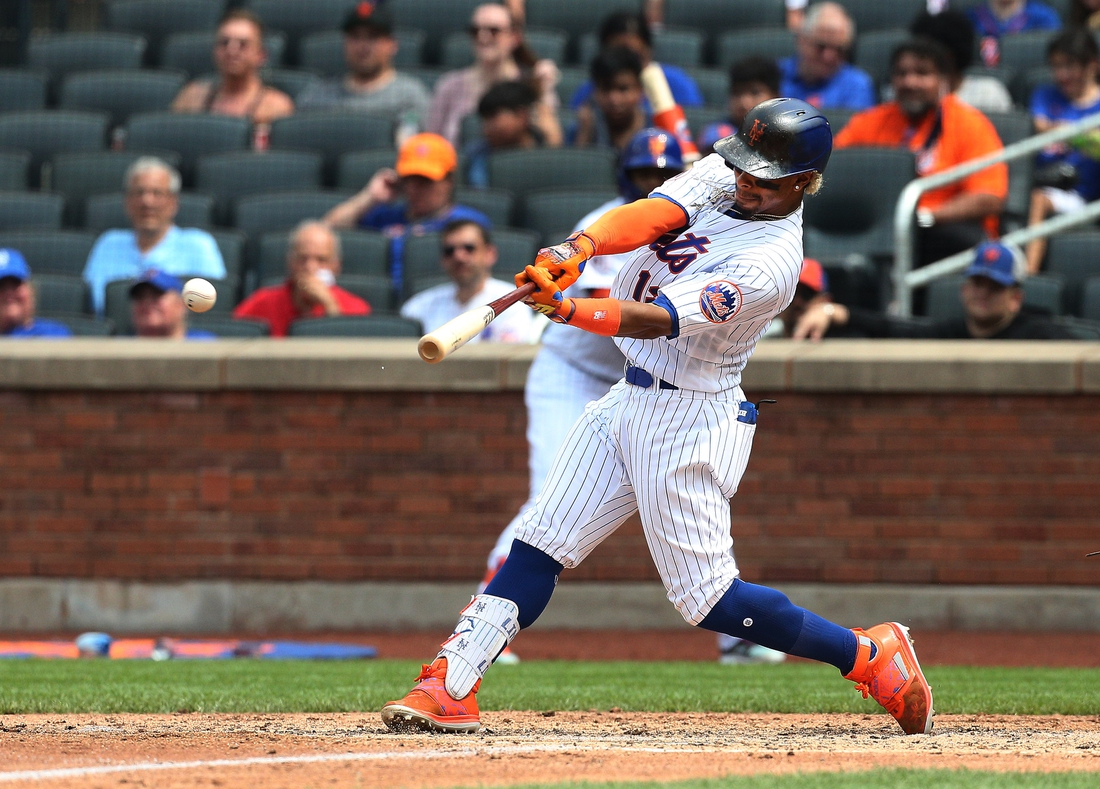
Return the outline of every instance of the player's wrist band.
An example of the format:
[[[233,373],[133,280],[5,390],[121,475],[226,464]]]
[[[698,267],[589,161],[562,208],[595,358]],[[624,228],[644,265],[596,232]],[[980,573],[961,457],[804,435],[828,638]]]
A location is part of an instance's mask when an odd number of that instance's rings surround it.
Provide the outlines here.
[[[551,318],[555,322],[567,324],[599,335],[614,336],[618,333],[621,323],[621,304],[617,299],[609,298],[597,299],[589,298],[565,299],[561,307]]]

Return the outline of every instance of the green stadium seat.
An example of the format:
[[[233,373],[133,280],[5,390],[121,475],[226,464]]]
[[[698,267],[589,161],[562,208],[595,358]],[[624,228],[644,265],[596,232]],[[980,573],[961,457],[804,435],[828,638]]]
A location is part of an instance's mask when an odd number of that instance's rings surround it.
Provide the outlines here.
[[[181,72],[144,70],[123,70],[81,72],[65,77],[60,90],[59,108],[66,110],[96,110],[110,113],[112,126],[123,125],[131,115],[140,112],[166,111],[185,82],[185,75]]]
[[[0,112],[8,112],[24,110],[42,110],[46,108],[48,81],[48,73],[44,71],[25,69],[0,69]]]
[[[214,72],[212,57],[215,39],[215,30],[178,33],[169,36],[161,48],[160,61],[161,68],[176,69],[184,71],[194,78]],[[264,43],[267,54],[266,68],[277,68],[283,65],[286,42],[285,34],[275,31],[269,31],[264,38]]]
[[[96,318],[88,315],[65,312],[54,312],[38,310],[37,317],[62,323],[67,326],[75,337],[107,337],[114,334],[114,325],[110,320]]]
[[[319,153],[304,151],[271,151],[263,152],[233,152],[200,156],[197,163],[195,189],[215,197],[215,217],[219,225],[232,226],[232,206],[238,199],[255,194],[321,188],[322,157]]]
[[[423,334],[419,322],[406,319],[393,315],[369,316],[343,316],[303,319],[292,322],[289,331],[289,337],[329,337],[382,338],[386,337],[403,338],[418,338]]]
[[[162,0],[114,0],[106,4],[106,29],[118,32],[139,34],[149,42],[146,60],[151,64],[157,63],[164,42],[169,35],[182,32],[209,31],[215,28],[224,10],[224,0],[173,0],[169,3]]]
[[[0,192],[0,231],[39,230],[57,230],[61,228],[64,205],[64,198],[59,194],[20,192]]]
[[[65,220],[68,225],[79,227],[84,226],[85,204],[88,198],[95,195],[119,192],[124,189],[125,172],[137,158],[146,155],[156,156],[173,166],[178,166],[179,156],[173,152],[154,152],[146,154],[139,151],[96,151],[59,154],[52,158],[50,170],[50,190],[64,195],[67,201]]]
[[[42,164],[51,157],[61,152],[104,150],[110,117],[104,113],[47,110],[15,112],[0,115],[0,150],[7,149],[30,152],[31,156],[29,172],[30,185],[37,186],[40,182],[40,169]]]
[[[88,311],[88,293],[87,284],[79,277],[33,273],[36,293],[37,314],[58,313],[81,314]]]
[[[34,275],[53,274],[80,277],[95,239],[92,234],[74,231],[55,231],[10,231],[0,232],[0,247],[17,249],[24,255]]]
[[[205,114],[179,114],[167,112],[137,114],[128,119],[126,136],[127,148],[135,150],[171,150],[180,155],[180,169],[185,185],[193,184],[196,162],[201,155],[246,150],[250,147],[252,131],[250,122],[246,119],[226,116]]]
[[[617,157],[614,151],[600,148],[544,148],[492,154],[489,161],[490,183],[494,188],[508,189],[521,198],[531,191],[556,188],[616,188]]]
[[[244,339],[268,337],[270,333],[268,325],[265,321],[246,319],[235,319],[225,315],[213,315],[206,313],[189,315],[188,322],[191,328],[210,332],[221,338],[239,338]]]
[[[551,238],[556,238],[552,243],[557,243],[562,239],[557,236],[561,230],[573,228],[579,220],[592,211],[616,197],[618,193],[614,190],[605,189],[567,190],[546,190],[529,193],[524,203],[522,226],[539,234],[544,244]]]

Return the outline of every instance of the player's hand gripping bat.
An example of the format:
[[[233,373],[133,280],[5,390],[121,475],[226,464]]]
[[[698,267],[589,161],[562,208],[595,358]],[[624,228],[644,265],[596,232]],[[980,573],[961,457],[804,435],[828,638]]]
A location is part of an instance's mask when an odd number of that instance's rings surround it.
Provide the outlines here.
[[[527,297],[538,289],[534,282],[529,282],[486,305],[469,310],[422,337],[418,344],[418,353],[425,362],[438,363],[451,353],[462,346],[482,331],[506,309]]]

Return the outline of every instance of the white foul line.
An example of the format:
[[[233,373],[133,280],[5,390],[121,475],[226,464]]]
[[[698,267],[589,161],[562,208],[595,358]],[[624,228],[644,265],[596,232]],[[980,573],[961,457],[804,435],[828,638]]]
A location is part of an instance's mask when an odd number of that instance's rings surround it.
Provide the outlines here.
[[[178,762],[152,762],[99,766],[0,772],[0,782],[33,781],[68,778],[80,778],[108,774],[152,771],[269,765],[333,763],[337,762],[418,759],[439,759],[472,757],[486,753],[499,754],[520,754],[538,752],[555,752],[587,750],[576,744],[553,744],[529,746],[488,746],[476,749],[391,751],[293,756],[272,756]],[[608,750],[624,750],[653,753],[684,752],[682,748],[613,748]]]

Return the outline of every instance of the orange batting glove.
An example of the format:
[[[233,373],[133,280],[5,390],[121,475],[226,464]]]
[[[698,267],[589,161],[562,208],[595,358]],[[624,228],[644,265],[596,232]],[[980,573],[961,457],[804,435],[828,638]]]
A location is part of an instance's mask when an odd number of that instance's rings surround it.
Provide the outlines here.
[[[539,289],[523,301],[530,307],[556,322],[562,322],[559,317],[562,312],[568,312],[571,299],[565,298],[559,285],[552,277],[549,271],[536,265],[528,265],[523,272],[516,275],[517,286],[527,282],[534,282]]]
[[[581,232],[571,236],[562,243],[551,247],[540,249],[536,256],[534,267],[547,271],[559,290],[564,290],[577,281],[584,269],[586,263],[595,253],[595,244],[589,236]],[[526,270],[516,275],[515,282],[518,287],[532,280]]]

